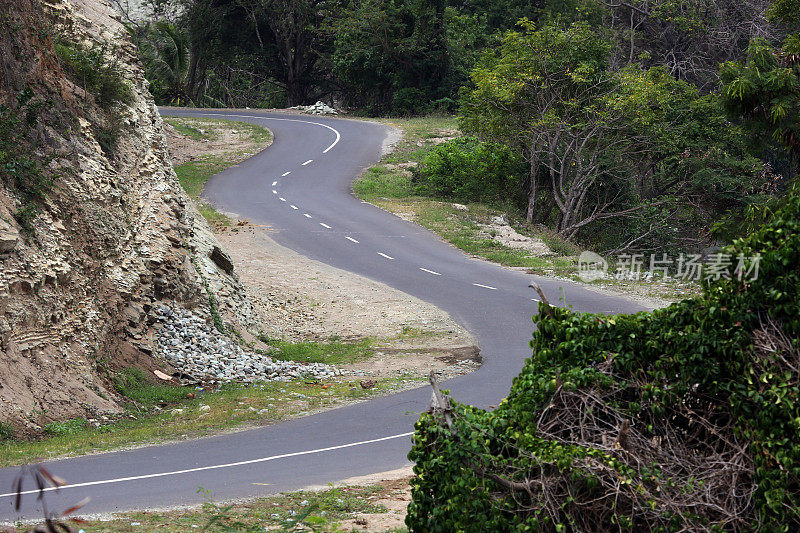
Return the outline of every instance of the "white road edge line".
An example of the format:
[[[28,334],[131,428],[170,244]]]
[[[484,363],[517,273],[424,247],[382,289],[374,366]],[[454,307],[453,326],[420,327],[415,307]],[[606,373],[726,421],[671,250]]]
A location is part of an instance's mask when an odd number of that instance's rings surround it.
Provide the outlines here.
[[[79,488],[91,486],[104,485],[129,481],[133,481],[163,477],[211,470],[215,470],[260,463],[287,458],[320,453],[391,440],[411,436],[415,432],[408,432],[389,436],[322,448],[284,454],[236,462],[158,473],[116,478],[65,485],[61,489]],[[35,494],[40,491],[36,489],[22,492],[22,495]],[[0,498],[15,496],[17,492],[0,494]],[[43,491],[59,490],[55,487],[46,487]]]
[[[312,161],[313,163],[313,159],[310,159],[301,164],[301,166],[305,166],[311,163]]]
[[[295,210],[299,209],[298,208],[298,207],[294,205],[290,205],[291,208]]]
[[[201,116],[213,116],[234,117],[266,120],[289,121],[317,125],[333,131],[336,136],[334,142],[325,149],[322,153],[325,154],[337,145],[341,138],[340,133],[334,128],[328,125],[321,123],[304,120],[270,117],[263,117],[256,115],[240,115],[232,114],[210,113],[200,113]]]
[[[277,185],[277,181],[273,181],[272,184],[273,187]]]
[[[441,274],[439,273],[425,268],[419,267],[419,269],[425,272],[435,275],[440,276]]]
[[[320,225],[328,229],[332,229],[330,228],[332,227],[324,223],[320,223]]]
[[[472,285],[479,287],[488,289],[493,290],[498,290],[497,288],[490,286],[476,283],[472,283]]]
[[[303,216],[310,219],[313,217],[310,214],[306,213],[304,213]]]
[[[535,298],[531,298],[531,301],[538,302],[540,302],[540,300]]]
[[[378,254],[379,255],[385,258],[390,260],[394,260],[394,258],[386,254],[381,252],[377,252]]]
[[[351,237],[347,236],[345,236],[346,239],[354,243],[359,243],[359,241]]]
[[[284,173],[283,172],[282,177],[288,176],[287,175],[291,174],[291,171],[288,171]]]

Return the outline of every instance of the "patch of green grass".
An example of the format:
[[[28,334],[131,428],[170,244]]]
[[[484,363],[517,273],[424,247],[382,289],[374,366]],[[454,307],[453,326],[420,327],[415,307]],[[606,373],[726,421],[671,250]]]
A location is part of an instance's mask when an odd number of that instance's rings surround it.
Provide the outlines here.
[[[161,404],[171,404],[176,403],[184,399],[188,393],[193,392],[193,387],[180,387],[150,383],[142,370],[129,367],[114,377],[114,386],[116,391],[130,401],[143,407],[150,407]]]
[[[397,198],[405,198],[413,195],[414,189],[408,177],[389,169],[384,164],[369,168],[359,180],[354,183],[353,188],[356,195],[360,198],[368,200],[373,200],[380,197]]]
[[[270,530],[285,531],[338,531],[337,522],[353,517],[357,513],[386,513],[388,509],[370,500],[381,494],[382,486],[373,485],[361,487],[355,486],[336,487],[321,491],[302,491],[261,498],[246,503],[225,505],[210,501],[199,508],[158,512],[140,511],[121,514],[109,521],[90,521],[80,526],[87,531],[101,533],[153,533],[165,531],[190,531],[194,529],[210,531],[233,531],[250,532]],[[200,489],[210,500],[214,495]]]
[[[59,422],[53,422],[43,426],[43,430],[46,435],[53,436],[64,436],[77,434],[82,432],[87,427],[87,421],[82,418],[73,419]]]
[[[173,126],[178,133],[190,137],[195,140],[202,140],[215,138],[207,131],[202,131],[198,128],[182,119],[174,118],[166,118],[163,120]]]
[[[277,340],[268,341],[271,345],[277,347],[279,351],[269,355],[275,359],[291,361],[332,364],[345,364],[365,360],[374,354],[372,339],[363,339],[352,343],[339,342],[335,340],[327,342],[307,342],[293,343]]]
[[[0,422],[0,441],[12,440],[15,438],[15,434],[14,430],[10,425]]]
[[[92,425],[70,428],[75,430],[30,441],[14,440],[0,441],[0,467],[10,466],[62,457],[112,450],[131,445],[152,444],[178,439],[195,438],[234,428],[244,428],[272,423],[298,416],[345,401],[364,399],[385,394],[400,387],[406,387],[409,380],[414,378],[405,377],[378,380],[376,386],[370,389],[363,389],[357,380],[348,381],[342,380],[325,383],[300,380],[289,382],[264,382],[251,385],[227,384],[215,391],[204,391],[179,387],[166,387],[175,390],[167,392],[160,386],[153,387],[136,383],[123,383],[123,390],[142,403],[130,406],[128,412],[117,421],[98,427]],[[163,409],[156,405],[149,409],[144,408],[146,402],[161,402],[165,397],[171,401]],[[187,389],[195,394],[194,398],[186,398]]]
[[[196,199],[202,192],[204,185],[213,175],[218,173],[235,164],[230,158],[223,155],[208,155],[196,160],[173,166],[180,183],[189,196]]]

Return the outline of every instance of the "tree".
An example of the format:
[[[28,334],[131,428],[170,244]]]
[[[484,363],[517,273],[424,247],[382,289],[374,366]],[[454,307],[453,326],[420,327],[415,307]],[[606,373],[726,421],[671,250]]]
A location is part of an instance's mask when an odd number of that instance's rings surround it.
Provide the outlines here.
[[[144,33],[137,39],[141,58],[145,68],[145,74],[151,85],[150,89],[158,103],[177,105],[194,102],[189,84],[188,74],[190,66],[188,36],[167,22],[159,21],[144,27]]]
[[[612,63],[618,68],[641,61],[647,66],[664,66],[673,77],[695,84],[704,92],[716,91],[718,80],[718,64],[737,58],[750,39],[757,37],[773,40],[781,36],[778,28],[766,19],[766,9],[770,0],[689,0],[678,2],[671,0],[601,0],[606,9],[601,26],[610,28],[615,47]]]
[[[749,44],[744,62],[728,62],[721,65],[722,92],[731,118],[740,119],[759,144],[780,143],[788,150],[796,166],[800,159],[800,33],[787,38],[782,48],[774,48],[762,39],[755,39]]]
[[[472,133],[485,140],[500,140],[519,152],[530,164],[526,217],[528,221],[543,221],[548,214],[557,189],[555,159],[546,158],[553,168],[548,180],[541,172],[542,156],[565,140],[564,133],[574,137],[574,142],[583,133],[570,128],[563,114],[572,114],[575,121],[590,117],[592,111],[586,109],[586,104],[597,92],[607,90],[606,61],[610,47],[585,23],[575,23],[564,30],[552,24],[538,31],[530,21],[521,21],[522,32],[509,32],[504,38],[499,53],[485,56],[483,63],[473,71],[472,79],[475,89],[463,94],[460,125],[465,132]],[[548,126],[564,126],[561,134],[547,134]],[[579,148],[592,150],[591,146],[578,143]],[[565,206],[563,196],[558,200]],[[567,142],[566,146],[576,146]]]
[[[445,6],[443,0],[428,1],[418,0],[353,0],[341,17],[335,20],[330,30],[335,43],[331,59],[334,75],[343,82],[347,101],[359,107],[370,107],[372,112],[393,112],[401,114],[415,114],[425,110],[431,100],[452,95],[453,91],[448,79],[450,72],[450,61],[445,32]]]
[[[636,247],[652,250],[682,242],[698,245],[715,220],[731,209],[737,212],[760,195],[769,194],[773,175],[747,152],[739,129],[728,122],[715,96],[702,96],[693,85],[673,78],[665,68],[645,69],[636,64],[613,72],[607,63],[612,47],[585,23],[579,22],[564,28],[550,24],[539,30],[525,22],[524,31],[508,33],[498,54],[489,56],[473,73],[474,90],[466,92],[462,101],[461,128],[486,140],[500,140],[515,149],[529,162],[526,217],[531,222],[549,223],[563,236],[572,240],[600,222],[611,231],[592,231],[595,243],[619,251]]]
[[[245,10],[251,22],[259,47],[268,54],[273,54],[278,60],[272,62],[273,73],[286,90],[288,106],[299,105],[308,102],[313,87],[319,81],[315,69],[323,45],[320,41],[321,32],[317,29],[331,10],[336,7],[337,2],[328,0],[237,0],[238,4]]]

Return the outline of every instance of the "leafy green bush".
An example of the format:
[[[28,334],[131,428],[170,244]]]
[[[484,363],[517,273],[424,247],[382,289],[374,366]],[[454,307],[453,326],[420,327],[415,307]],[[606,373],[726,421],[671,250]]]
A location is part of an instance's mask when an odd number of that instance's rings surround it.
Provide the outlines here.
[[[405,87],[396,91],[393,96],[392,103],[392,115],[397,116],[413,116],[424,115],[429,111],[430,101],[422,90],[412,87]]]
[[[13,440],[15,437],[15,433],[12,427],[6,423],[0,422],[0,441]]]
[[[800,528],[800,447],[797,438],[800,420],[800,198],[796,192],[768,224],[747,238],[735,241],[728,251],[735,257],[761,257],[758,275],[705,282],[703,296],[646,314],[610,316],[582,314],[541,304],[532,343],[533,354],[513,384],[509,395],[494,412],[458,404],[454,405],[452,430],[434,413],[424,414],[418,422],[410,459],[416,462],[407,525],[415,531],[576,531],[638,530],[647,531],[710,530],[794,531]]]
[[[415,173],[418,193],[467,202],[513,203],[518,207],[523,200],[521,183],[525,175],[526,166],[504,145],[482,142],[473,136],[455,139],[441,144],[428,153]]]

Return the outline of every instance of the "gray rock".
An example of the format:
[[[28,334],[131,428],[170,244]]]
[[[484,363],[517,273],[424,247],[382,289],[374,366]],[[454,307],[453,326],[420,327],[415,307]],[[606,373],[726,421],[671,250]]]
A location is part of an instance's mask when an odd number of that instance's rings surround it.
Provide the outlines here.
[[[19,240],[19,234],[16,228],[6,223],[0,219],[0,253],[8,253],[14,250]]]

